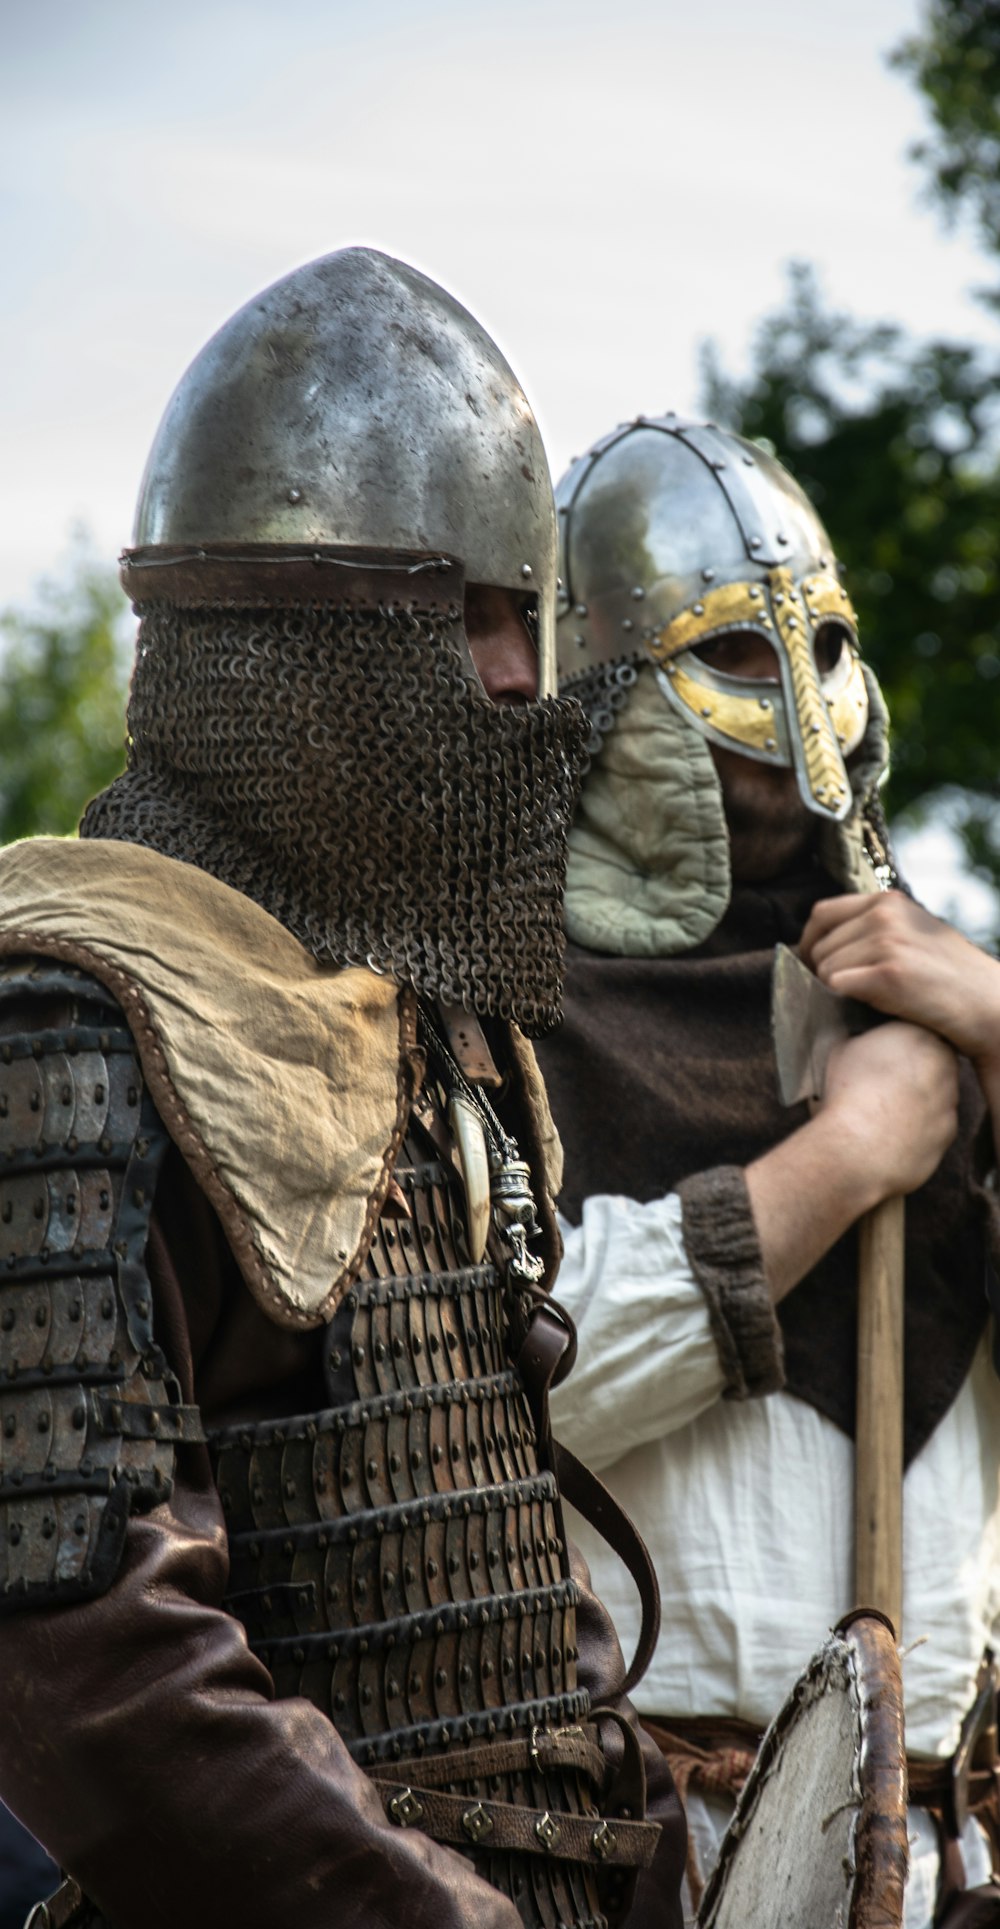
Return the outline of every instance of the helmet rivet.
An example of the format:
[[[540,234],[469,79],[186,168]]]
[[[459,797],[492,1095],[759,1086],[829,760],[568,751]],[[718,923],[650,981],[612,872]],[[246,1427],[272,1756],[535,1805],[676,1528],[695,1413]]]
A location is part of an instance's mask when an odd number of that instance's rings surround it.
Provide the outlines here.
[[[764,711],[769,711],[771,708],[771,703],[767,697],[759,699],[759,707]]]
[[[288,502],[293,504],[298,503],[302,498],[302,491],[297,487],[294,486],[289,488],[287,495]]]
[[[760,548],[762,540],[759,536],[754,536],[749,539],[749,546],[751,550],[756,550]]]
[[[813,734],[819,734],[821,730],[821,725],[818,721],[814,721],[811,726],[811,730]]]
[[[533,573],[532,566],[528,563],[523,563],[521,567],[521,576],[526,579],[531,577]]]
[[[588,609],[587,605],[581,602],[575,606],[575,613],[579,619],[586,618],[588,614]]]
[[[701,716],[708,719],[711,715],[711,709],[708,705],[701,708]]]
[[[789,539],[785,534],[779,532],[776,539],[779,544],[787,546]]]
[[[780,607],[784,604],[784,594],[779,592],[774,598],[775,606]]]
[[[714,471],[719,472],[724,471],[727,465],[725,461],[720,459],[713,460],[711,465]]]
[[[817,785],[815,791],[816,798],[823,798],[825,795],[825,790],[823,785]]]
[[[704,567],[701,573],[703,581],[707,583],[714,581],[715,573],[713,568],[709,567]]]
[[[575,646],[580,648],[584,647],[585,640],[582,634],[576,634],[573,639]]]
[[[748,455],[743,455],[742,460],[745,466],[755,466],[755,459]]]
[[[693,614],[700,616],[704,614],[704,606],[700,602],[693,605]]]
[[[633,587],[631,594],[634,601],[639,601],[644,600],[646,591],[640,584]]]
[[[633,620],[630,618],[624,618],[622,624],[622,629],[628,632],[633,630],[634,626]]]
[[[760,588],[753,586],[749,590],[749,595],[750,599],[755,601],[760,599],[761,593]],[[703,574],[707,574],[710,572],[703,572]]]
[[[772,751],[776,750],[776,740],[773,738],[767,738],[765,741],[765,749]]]

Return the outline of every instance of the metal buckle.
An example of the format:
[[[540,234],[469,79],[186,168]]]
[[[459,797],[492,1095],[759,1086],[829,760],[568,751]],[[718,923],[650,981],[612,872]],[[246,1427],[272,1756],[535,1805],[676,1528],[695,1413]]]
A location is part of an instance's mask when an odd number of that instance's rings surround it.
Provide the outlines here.
[[[561,1827],[547,1810],[535,1825],[535,1832],[536,1836],[545,1849],[550,1852],[555,1848],[561,1836],[562,1831]]]
[[[602,1821],[591,1837],[591,1845],[593,1852],[599,1859],[603,1860],[614,1853],[617,1847],[617,1837],[606,1821]]]
[[[462,1827],[471,1841],[476,1844],[492,1833],[494,1826],[493,1818],[481,1802],[462,1813]]]
[[[414,1793],[411,1787],[408,1786],[391,1798],[388,1804],[388,1810],[392,1820],[402,1827],[408,1827],[420,1821],[425,1813],[424,1807]]]

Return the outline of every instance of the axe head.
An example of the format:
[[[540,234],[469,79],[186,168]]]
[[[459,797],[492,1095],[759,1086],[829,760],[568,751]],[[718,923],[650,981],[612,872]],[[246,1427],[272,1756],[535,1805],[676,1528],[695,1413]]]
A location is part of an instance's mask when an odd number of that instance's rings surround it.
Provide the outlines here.
[[[822,1097],[827,1062],[833,1046],[841,1040],[869,1028],[881,1018],[871,1007],[829,990],[788,946],[777,944],[773,966],[771,1020],[780,1098],[784,1105]]]

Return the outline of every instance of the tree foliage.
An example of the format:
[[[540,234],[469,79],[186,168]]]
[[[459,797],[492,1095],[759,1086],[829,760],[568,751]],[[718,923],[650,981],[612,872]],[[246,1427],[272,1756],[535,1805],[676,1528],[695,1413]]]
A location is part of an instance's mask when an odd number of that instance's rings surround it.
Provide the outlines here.
[[[950,216],[964,211],[971,219],[986,250],[1000,256],[1000,13],[995,0],[931,0],[923,33],[908,39],[893,56],[894,63],[914,79],[929,108],[936,136],[915,146],[913,156],[928,170],[933,196]],[[1000,290],[994,290],[987,298],[1000,307]]]
[[[40,585],[34,610],[0,614],[0,843],[35,833],[65,834],[75,829],[86,802],[122,769],[127,648],[123,639],[127,606],[112,571],[95,563],[83,538],[78,538],[64,576]]]
[[[752,372],[744,382],[726,377],[710,349],[705,356],[704,396],[710,412],[728,425],[772,444],[811,496],[830,533],[858,612],[864,648],[885,689],[893,722],[893,763],[886,803],[896,812],[930,793],[952,785],[972,792],[965,838],[970,864],[985,876],[1000,877],[996,831],[1000,790],[1000,479],[990,431],[999,371],[971,347],[947,343],[913,344],[895,326],[868,326],[825,308],[811,269],[793,267],[788,305],[762,323],[755,339]]]

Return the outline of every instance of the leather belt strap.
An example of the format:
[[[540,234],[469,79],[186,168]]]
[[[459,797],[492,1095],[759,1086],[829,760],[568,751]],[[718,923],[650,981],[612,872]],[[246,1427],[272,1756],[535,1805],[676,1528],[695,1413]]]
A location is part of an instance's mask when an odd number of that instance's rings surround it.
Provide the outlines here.
[[[764,1732],[737,1718],[715,1717],[697,1718],[665,1716],[661,1718],[642,1716],[642,1725],[671,1763],[691,1763],[686,1780],[723,1791],[725,1761],[730,1761],[733,1773],[727,1790],[735,1799],[746,1773],[740,1757],[746,1754],[753,1761]],[[908,1799],[916,1806],[941,1811],[947,1821],[954,1801],[955,1757],[936,1761],[907,1756]],[[976,1814],[990,1807],[997,1799],[997,1770],[991,1766],[968,1770],[966,1813]]]
[[[648,1549],[630,1519],[597,1476],[552,1436],[549,1418],[549,1392],[567,1375],[576,1353],[576,1335],[571,1319],[557,1302],[545,1295],[536,1308],[518,1358],[540,1443],[547,1450],[562,1494],[614,1550],[631,1575],[641,1600],[641,1627],[635,1653],[621,1682],[607,1687],[608,1699],[628,1694],[647,1670],[661,1630],[659,1585]]]
[[[438,1841],[544,1856],[587,1864],[646,1869],[653,1859],[661,1832],[659,1824],[576,1815],[442,1793],[402,1782],[379,1782],[379,1790],[389,1819],[402,1827],[417,1826]]]
[[[593,1728],[574,1727],[556,1730],[535,1729],[531,1735],[450,1750],[447,1754],[373,1765],[366,1770],[372,1780],[395,1783],[414,1775],[423,1791],[504,1774],[538,1770],[573,1770],[586,1776],[599,1792],[605,1787],[608,1765]]]
[[[628,1695],[647,1670],[659,1637],[661,1613],[658,1581],[646,1544],[631,1521],[598,1477],[568,1449],[557,1441],[552,1441],[555,1469],[561,1493],[613,1549],[630,1573],[640,1597],[641,1613],[640,1631],[635,1651],[620,1686],[605,1691],[609,1696]]]

